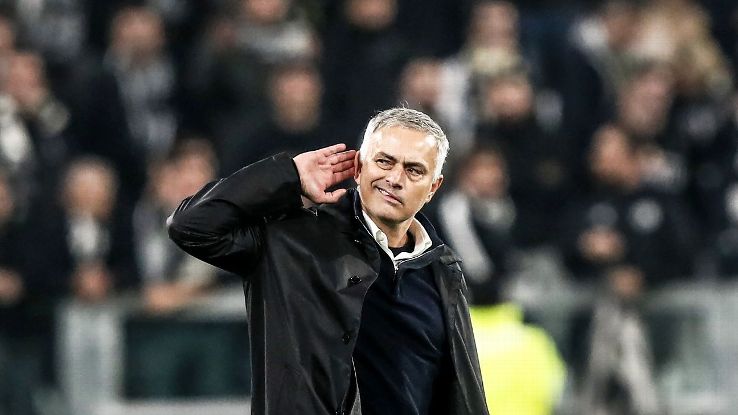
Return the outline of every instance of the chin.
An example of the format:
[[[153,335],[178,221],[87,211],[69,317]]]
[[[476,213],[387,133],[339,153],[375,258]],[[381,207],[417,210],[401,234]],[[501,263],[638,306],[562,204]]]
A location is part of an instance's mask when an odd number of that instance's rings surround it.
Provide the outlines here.
[[[376,217],[383,222],[387,224],[400,224],[410,218],[400,212],[394,211],[390,208],[391,209],[382,209],[376,212],[375,218]]]

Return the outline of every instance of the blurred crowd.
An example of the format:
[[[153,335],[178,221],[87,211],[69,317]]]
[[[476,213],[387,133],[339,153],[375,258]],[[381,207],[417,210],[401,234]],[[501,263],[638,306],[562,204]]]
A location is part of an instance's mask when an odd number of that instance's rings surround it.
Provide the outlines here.
[[[341,141],[356,148],[365,122],[378,110],[401,104],[427,112],[446,129],[451,145],[445,185],[426,211],[463,261],[474,304],[497,304],[507,300],[523,258],[544,250],[559,260],[570,283],[595,286],[607,293],[600,307],[619,307],[622,313],[602,312],[603,321],[592,342],[624,338],[606,327],[628,326],[630,305],[644,292],[672,282],[738,274],[738,101],[734,81],[738,59],[738,6],[729,0],[494,1],[490,0],[0,0],[0,373],[0,410],[0,414],[34,414],[34,389],[54,382],[53,341],[55,307],[65,299],[95,305],[123,293],[135,293],[152,316],[172,313],[223,281],[213,268],[184,255],[167,238],[164,221],[180,200],[216,178],[279,151],[297,153]],[[656,404],[636,394],[628,403],[652,414]],[[603,365],[590,361],[588,376],[599,376]],[[621,389],[644,389],[643,383],[625,380]],[[587,384],[606,389],[607,378]]]

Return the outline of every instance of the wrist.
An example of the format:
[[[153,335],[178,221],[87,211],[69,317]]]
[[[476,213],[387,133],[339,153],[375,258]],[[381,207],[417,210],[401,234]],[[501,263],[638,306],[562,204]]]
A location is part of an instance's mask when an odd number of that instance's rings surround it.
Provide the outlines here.
[[[296,174],[298,178],[298,181],[300,186],[300,190],[301,198],[303,198],[303,205],[305,205],[305,201],[304,200],[306,196],[304,183],[303,182],[302,177],[300,173],[300,169],[298,165],[299,160],[298,162],[297,158],[299,155],[292,158],[292,164]]]

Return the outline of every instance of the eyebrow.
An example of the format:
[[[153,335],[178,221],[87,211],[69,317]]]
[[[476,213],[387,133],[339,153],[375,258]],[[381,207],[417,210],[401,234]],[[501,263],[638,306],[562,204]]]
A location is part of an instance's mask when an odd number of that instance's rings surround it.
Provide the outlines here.
[[[412,167],[421,168],[425,172],[429,170],[424,164],[420,162],[411,161],[403,164],[405,168],[406,167]],[[393,156],[383,152],[378,152],[375,156],[375,158],[379,157],[380,158],[385,158],[389,160],[394,163],[398,162],[397,158]]]

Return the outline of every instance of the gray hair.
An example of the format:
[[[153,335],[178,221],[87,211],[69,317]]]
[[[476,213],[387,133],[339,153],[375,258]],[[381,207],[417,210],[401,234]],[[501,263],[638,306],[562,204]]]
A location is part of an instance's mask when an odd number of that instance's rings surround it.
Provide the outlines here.
[[[435,169],[433,177],[434,180],[440,177],[443,165],[446,159],[449,149],[449,143],[445,134],[439,125],[429,116],[423,112],[408,108],[402,107],[397,107],[382,111],[369,120],[365,130],[360,148],[361,160],[365,162],[374,133],[384,128],[398,126],[404,128],[422,132],[434,137],[436,140],[437,151]]]

